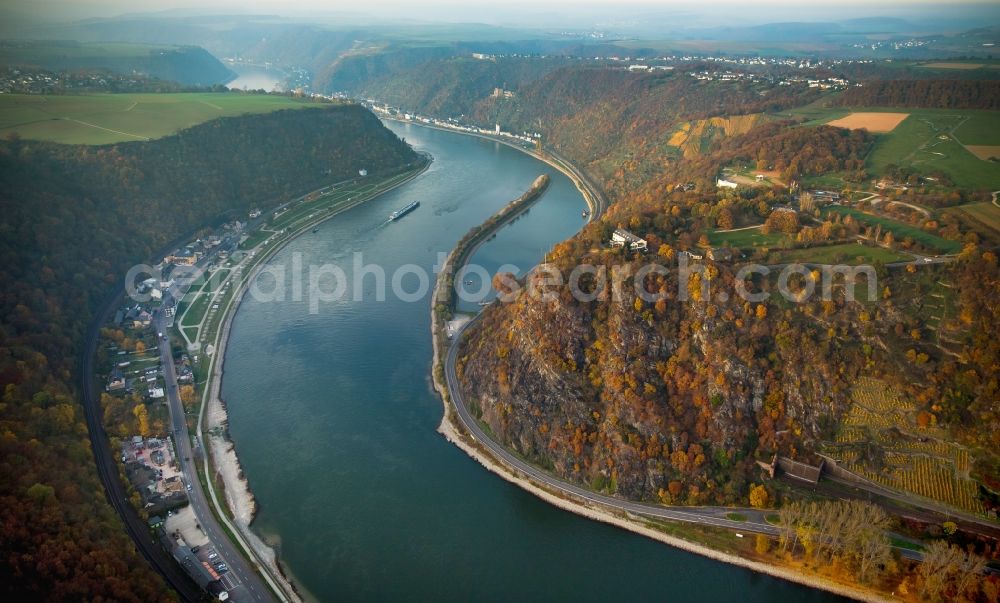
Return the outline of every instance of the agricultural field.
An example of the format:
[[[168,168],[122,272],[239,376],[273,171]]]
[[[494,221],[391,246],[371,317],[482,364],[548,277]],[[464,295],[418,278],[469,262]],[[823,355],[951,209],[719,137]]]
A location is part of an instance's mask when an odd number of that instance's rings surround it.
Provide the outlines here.
[[[988,62],[933,62],[916,65],[917,68],[930,69],[962,70],[964,71],[996,68],[1000,67],[1000,65]]]
[[[968,476],[972,461],[967,450],[946,440],[947,434],[930,420],[925,426],[918,425],[916,407],[882,381],[863,377],[852,391],[852,405],[834,442],[829,443],[823,451],[846,469],[871,481],[890,488],[907,492],[973,513],[984,513],[984,508],[977,495],[979,485]]]
[[[843,206],[833,206],[823,209],[823,215],[827,215],[832,212],[848,215],[859,222],[871,226],[881,226],[883,231],[891,231],[898,242],[908,237],[924,246],[942,253],[956,253],[961,250],[962,246],[961,242],[948,240],[910,225],[885,217],[866,213],[859,210]]]
[[[777,117],[800,119],[805,127],[825,124],[856,128],[866,126],[862,121],[850,122],[855,116],[880,114],[909,115],[887,132],[878,134],[875,145],[867,160],[869,171],[875,175],[882,175],[889,164],[930,172],[939,171],[948,175],[958,187],[995,190],[1000,189],[1000,163],[987,159],[1000,151],[1000,112],[994,111],[880,108],[864,107],[855,112],[850,109],[826,106],[829,99],[825,97],[811,104],[777,114]]]
[[[874,133],[887,133],[892,131],[910,115],[908,113],[894,112],[852,112],[847,116],[827,122],[827,125],[850,129],[864,129]]]
[[[0,95],[0,137],[16,133],[20,138],[43,140],[67,144],[104,144],[158,138],[215,118],[250,113],[264,113],[282,109],[316,106],[313,102],[284,96],[235,93],[172,93],[168,94],[98,94],[47,96],[37,95]]]
[[[771,253],[768,259],[768,263],[782,264],[800,262],[822,264],[842,264],[851,265],[870,264],[876,262],[889,263],[913,260],[911,256],[885,248],[865,246],[857,243],[842,244],[787,250]]]

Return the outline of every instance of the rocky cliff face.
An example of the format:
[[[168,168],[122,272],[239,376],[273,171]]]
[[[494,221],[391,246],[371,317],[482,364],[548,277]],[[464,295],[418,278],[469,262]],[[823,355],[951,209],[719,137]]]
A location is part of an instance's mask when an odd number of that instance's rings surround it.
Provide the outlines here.
[[[696,504],[738,501],[755,472],[753,460],[775,453],[806,455],[826,425],[846,407],[845,391],[857,364],[854,360],[837,361],[838,355],[855,358],[854,336],[826,338],[817,320],[798,320],[764,304],[764,311],[743,302],[681,302],[677,297],[677,272],[647,283],[667,296],[663,303],[650,304],[638,299],[629,284],[621,301],[578,302],[565,287],[554,289],[555,299],[543,302],[523,294],[514,302],[492,306],[466,341],[458,369],[473,410],[503,443],[562,477],[627,497]],[[600,259],[621,259],[618,251],[601,251]],[[729,276],[725,267],[720,267],[720,280]]]

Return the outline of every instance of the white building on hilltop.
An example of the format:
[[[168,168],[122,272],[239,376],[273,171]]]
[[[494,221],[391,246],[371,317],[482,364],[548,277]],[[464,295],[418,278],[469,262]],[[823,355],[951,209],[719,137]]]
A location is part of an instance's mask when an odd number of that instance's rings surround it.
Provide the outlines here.
[[[623,247],[628,245],[629,249],[634,251],[647,249],[647,241],[624,229],[618,228],[613,232],[610,243],[611,247]]]

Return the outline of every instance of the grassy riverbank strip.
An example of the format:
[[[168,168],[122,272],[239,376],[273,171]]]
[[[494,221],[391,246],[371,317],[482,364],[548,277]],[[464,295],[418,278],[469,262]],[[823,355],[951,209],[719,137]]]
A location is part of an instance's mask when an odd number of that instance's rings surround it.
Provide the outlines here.
[[[429,160],[418,168],[387,177],[365,193],[347,199],[323,212],[318,212],[260,243],[247,253],[240,270],[231,271],[215,300],[220,306],[220,310],[203,330],[213,335],[204,342],[213,346],[216,353],[204,354],[207,363],[203,368],[206,381],[202,386],[196,436],[204,445],[205,454],[200,469],[200,478],[206,484],[214,513],[233,537],[233,541],[262,571],[263,575],[280,599],[298,601],[303,597],[281,566],[275,551],[250,529],[256,510],[256,505],[228,432],[228,414],[220,395],[224,370],[224,357],[233,320],[247,290],[262,266],[289,243],[323,222],[409,182],[424,172],[431,165]]]

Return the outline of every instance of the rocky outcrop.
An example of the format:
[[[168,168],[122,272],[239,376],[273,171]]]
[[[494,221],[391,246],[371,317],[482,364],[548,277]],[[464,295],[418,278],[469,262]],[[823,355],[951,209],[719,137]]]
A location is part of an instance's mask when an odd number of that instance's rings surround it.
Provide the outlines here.
[[[578,302],[560,288],[552,300],[542,301],[523,294],[515,302],[492,305],[465,340],[458,371],[471,409],[501,442],[564,478],[624,496],[683,504],[719,504],[740,500],[749,481],[757,478],[756,458],[770,459],[775,453],[807,457],[828,419],[844,411],[852,362],[836,363],[835,357],[849,342],[818,343],[817,327],[786,322],[780,314],[770,319],[739,303],[637,303],[634,295],[620,301]],[[663,283],[667,290],[675,278],[672,274]]]

